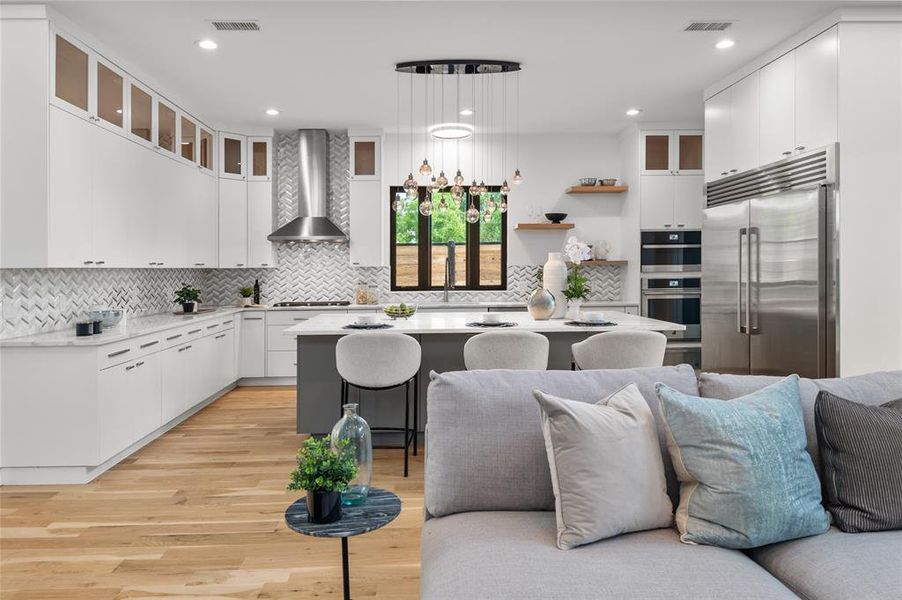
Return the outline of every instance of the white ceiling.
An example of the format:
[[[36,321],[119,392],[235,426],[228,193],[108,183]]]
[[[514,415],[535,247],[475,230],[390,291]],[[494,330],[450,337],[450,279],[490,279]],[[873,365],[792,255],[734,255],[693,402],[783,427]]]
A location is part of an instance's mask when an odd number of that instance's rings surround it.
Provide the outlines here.
[[[424,58],[494,58],[521,61],[521,129],[527,132],[615,132],[627,124],[626,107],[643,107],[642,121],[702,121],[702,89],[839,6],[836,2],[472,2],[333,2],[58,2],[51,5],[169,91],[190,110],[216,126],[255,127],[395,128],[396,116],[396,62]],[[727,35],[737,41],[734,49],[717,51],[713,44],[725,34],[682,32],[690,20],[730,20],[736,23]],[[257,19],[263,31],[254,33],[214,32],[208,19]],[[216,40],[220,48],[211,52],[199,50],[193,42],[208,37]],[[262,112],[273,105],[282,111],[277,118],[268,117]]]

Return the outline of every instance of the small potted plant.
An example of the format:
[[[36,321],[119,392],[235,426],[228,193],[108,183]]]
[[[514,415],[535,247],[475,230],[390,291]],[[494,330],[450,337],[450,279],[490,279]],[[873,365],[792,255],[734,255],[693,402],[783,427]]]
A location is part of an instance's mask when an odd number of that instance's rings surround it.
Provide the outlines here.
[[[242,287],[238,290],[241,297],[240,304],[242,307],[246,307],[252,304],[253,287]]]
[[[306,439],[297,454],[298,467],[292,471],[287,489],[292,490],[305,490],[308,515],[308,521],[312,523],[331,523],[341,518],[341,492],[347,489],[349,484],[357,475],[357,467],[354,451],[348,448],[348,440],[341,440],[332,448],[331,435],[319,439],[312,437]]]
[[[183,311],[186,313],[194,313],[196,309],[196,306],[200,299],[200,291],[197,289],[183,282],[183,287],[175,292],[175,297],[174,302],[182,305]]]

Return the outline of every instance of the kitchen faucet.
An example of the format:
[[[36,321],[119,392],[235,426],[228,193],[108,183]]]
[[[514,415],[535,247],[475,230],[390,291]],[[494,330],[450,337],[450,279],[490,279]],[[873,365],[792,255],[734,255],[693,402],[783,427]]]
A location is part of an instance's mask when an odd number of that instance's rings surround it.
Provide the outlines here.
[[[455,281],[455,242],[451,240],[447,242],[447,256],[445,260],[445,274],[443,290],[443,303],[449,303],[449,290],[454,289]]]

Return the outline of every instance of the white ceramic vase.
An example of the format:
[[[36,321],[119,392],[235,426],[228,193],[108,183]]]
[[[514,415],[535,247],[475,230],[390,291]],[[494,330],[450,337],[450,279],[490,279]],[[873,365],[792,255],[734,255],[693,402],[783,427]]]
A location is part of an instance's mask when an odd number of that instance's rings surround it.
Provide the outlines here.
[[[560,252],[553,252],[548,254],[548,259],[543,268],[543,287],[553,295],[555,300],[555,304],[554,311],[550,318],[564,318],[567,308],[567,303],[562,292],[567,286],[567,280],[568,270]]]

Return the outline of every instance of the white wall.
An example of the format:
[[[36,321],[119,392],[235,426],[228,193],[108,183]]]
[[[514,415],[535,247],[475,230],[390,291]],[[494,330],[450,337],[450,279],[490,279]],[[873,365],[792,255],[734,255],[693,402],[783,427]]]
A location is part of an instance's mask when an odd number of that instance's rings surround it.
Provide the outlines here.
[[[840,233],[840,295],[839,308],[840,330],[840,375],[845,376],[879,370],[902,369],[902,183],[902,23],[840,23],[838,120],[840,176],[838,218]]]
[[[607,239],[612,245],[611,258],[629,257],[631,261],[627,270],[623,299],[638,302],[638,194],[601,194],[567,195],[564,189],[577,184],[580,177],[624,177],[622,166],[623,154],[618,136],[597,134],[536,134],[520,136],[519,166],[525,181],[519,186],[514,186],[509,199],[508,263],[512,265],[540,265],[546,261],[548,252],[560,251],[567,237],[572,234],[589,243]],[[423,159],[424,140],[422,132],[414,136],[413,159],[410,153],[410,136],[401,134],[399,148],[395,134],[389,133],[384,137],[383,160],[383,185],[386,189],[391,185],[399,185],[411,169],[417,177],[416,168]],[[575,226],[573,230],[546,232],[514,230],[516,223],[530,221],[530,207],[543,212],[566,212]],[[502,171],[500,163],[500,151],[490,153],[494,158],[492,182],[485,170],[477,165],[478,179],[485,178],[486,183],[500,184],[506,175],[509,181],[514,169],[516,150],[510,140],[506,152],[506,169]],[[466,141],[460,143],[460,166],[468,183],[473,179],[472,144]],[[445,143],[445,173],[451,179],[457,167],[457,152],[455,143]],[[441,149],[433,151],[430,142],[428,156],[434,169],[441,168]],[[399,149],[402,168],[398,169],[397,153]],[[638,147],[631,150],[638,161]],[[477,160],[481,161],[481,151],[477,149]],[[386,223],[388,210],[386,201],[385,215]]]

